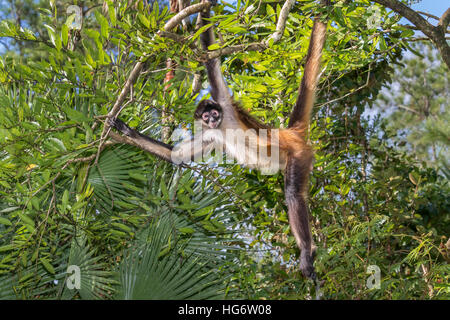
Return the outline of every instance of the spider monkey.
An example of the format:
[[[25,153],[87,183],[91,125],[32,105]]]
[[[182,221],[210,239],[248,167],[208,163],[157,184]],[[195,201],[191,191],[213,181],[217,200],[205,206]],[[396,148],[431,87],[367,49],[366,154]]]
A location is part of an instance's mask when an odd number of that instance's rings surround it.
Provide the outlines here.
[[[258,158],[258,153],[262,145],[278,148],[279,153],[278,164],[280,168],[284,170],[285,192],[289,221],[292,232],[301,251],[300,260],[300,268],[304,276],[312,279],[316,279],[313,263],[316,248],[311,237],[307,204],[308,183],[314,157],[312,147],[306,142],[306,137],[311,111],[313,105],[322,52],[325,41],[327,24],[316,17],[313,27],[302,80],[299,89],[298,97],[293,109],[287,129],[274,129],[262,123],[242,109],[233,99],[223,77],[219,58],[209,59],[204,62],[211,90],[212,100],[204,100],[200,102],[194,114],[194,119],[202,121],[202,127],[208,130],[201,136],[196,135],[193,140],[186,141],[174,147],[146,136],[132,129],[118,119],[109,119],[109,124],[132,139],[141,148],[167,161],[174,162],[174,154],[181,151],[187,153],[191,160],[215,143],[222,143],[225,147],[225,153],[243,163],[247,165],[248,161],[241,157],[242,150],[230,147],[227,140],[221,135],[227,130],[238,130],[251,131],[250,137],[255,138],[258,148],[251,148],[247,142],[240,146],[250,158]],[[200,35],[202,47],[206,51],[215,41],[212,26]],[[201,11],[202,25],[206,24],[210,14],[209,10]],[[261,164],[256,161],[251,167],[262,168]],[[273,143],[271,139],[277,133],[277,142]],[[322,0],[322,4],[329,5],[329,0]],[[264,138],[262,134],[264,130],[267,134]],[[207,132],[213,133],[205,138]],[[201,141],[198,146],[195,141]]]
[[[215,129],[219,127],[222,121],[222,109],[219,104],[215,103],[211,100],[202,100],[199,104],[194,113],[194,119],[201,119],[203,126],[211,129]]]

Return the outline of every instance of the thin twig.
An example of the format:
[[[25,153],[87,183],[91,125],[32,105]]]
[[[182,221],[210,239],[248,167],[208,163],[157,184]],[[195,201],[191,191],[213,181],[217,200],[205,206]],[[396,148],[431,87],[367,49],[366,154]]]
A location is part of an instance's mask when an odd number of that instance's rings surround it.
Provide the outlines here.
[[[440,18],[434,15],[424,12],[420,11],[415,11],[418,13],[422,15],[424,15],[430,18],[434,19],[438,21],[440,20]]]
[[[359,91],[368,86],[370,78],[371,69],[371,65],[369,65],[369,68],[366,83],[358,88],[348,93],[343,96],[329,101],[322,104],[316,107],[319,108],[329,104],[339,101]]]
[[[419,37],[415,38],[406,38],[403,40],[411,42],[426,41],[433,41],[433,40],[427,37]],[[446,40],[450,40],[450,37],[445,37]]]

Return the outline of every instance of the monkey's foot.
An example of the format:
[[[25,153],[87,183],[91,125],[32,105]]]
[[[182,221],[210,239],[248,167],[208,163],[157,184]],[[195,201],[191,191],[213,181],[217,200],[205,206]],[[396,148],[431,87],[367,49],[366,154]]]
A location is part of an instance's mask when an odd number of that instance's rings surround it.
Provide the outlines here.
[[[313,254],[302,251],[301,253],[300,262],[300,269],[303,275],[308,278],[314,280],[315,280],[317,276],[316,275],[313,264],[313,260],[314,260],[312,255]]]

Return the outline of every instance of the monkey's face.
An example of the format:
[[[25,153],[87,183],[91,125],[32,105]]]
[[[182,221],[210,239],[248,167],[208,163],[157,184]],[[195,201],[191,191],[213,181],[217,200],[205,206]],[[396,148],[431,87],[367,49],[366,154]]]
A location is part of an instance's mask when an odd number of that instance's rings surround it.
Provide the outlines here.
[[[221,111],[218,110],[214,108],[206,108],[202,114],[202,117],[201,115],[203,125],[204,125],[212,129],[217,129],[220,124],[222,120],[222,116]]]
[[[222,121],[223,115],[221,106],[213,100],[204,100],[199,103],[193,117],[197,120],[200,119],[203,126],[208,128],[215,129],[219,127]]]

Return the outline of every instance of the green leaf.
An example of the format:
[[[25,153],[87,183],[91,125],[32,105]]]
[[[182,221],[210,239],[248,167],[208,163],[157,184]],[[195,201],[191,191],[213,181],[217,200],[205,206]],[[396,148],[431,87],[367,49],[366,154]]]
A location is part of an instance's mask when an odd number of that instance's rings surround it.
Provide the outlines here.
[[[116,24],[116,10],[112,1],[108,0],[107,2],[108,6],[108,11],[112,26],[115,26]]]
[[[85,55],[86,61],[88,64],[90,66],[95,69],[97,64],[93,59],[89,52],[86,52]]]
[[[63,194],[61,202],[62,202],[62,210],[65,211],[68,205],[69,193],[70,192],[66,189]]]
[[[385,51],[387,49],[387,45],[385,40],[383,36],[381,36],[379,37],[380,41],[380,49],[381,51]]]
[[[196,231],[192,228],[186,227],[182,228],[181,228],[178,230],[182,233],[187,234],[191,234],[195,232]]]
[[[138,17],[140,21],[146,28],[150,28],[150,22],[142,13],[138,13]]]
[[[404,29],[401,34],[401,37],[404,38],[408,38],[414,36],[415,32],[414,30],[410,29]]]
[[[54,137],[51,137],[47,139],[46,144],[53,149],[58,151],[65,152],[67,151],[65,146],[63,142],[59,139]]]
[[[18,214],[18,215],[22,221],[24,223],[30,225],[34,227],[35,224],[33,220],[25,214],[19,213]]]
[[[128,174],[131,178],[142,181],[146,182],[147,180],[148,182],[148,178],[144,175],[142,175],[142,173],[131,171],[129,171]]]
[[[69,16],[67,18],[66,22],[63,24],[66,25],[68,27],[70,27],[73,23],[75,19],[76,13],[74,13]]]
[[[417,185],[419,183],[420,179],[420,175],[416,172],[410,172],[409,174],[409,178],[411,182],[415,185]]]
[[[160,185],[160,189],[163,194],[164,197],[167,201],[169,198],[169,194],[166,183],[165,183],[164,179],[161,179]]]
[[[96,18],[96,19],[100,25],[100,32],[101,36],[105,39],[108,39],[109,35],[109,25],[107,20],[98,10],[94,11]]]
[[[52,274],[55,274],[55,270],[49,261],[45,258],[41,258],[39,259],[42,264],[46,270]]]
[[[215,43],[211,45],[208,47],[208,50],[212,50],[210,51],[220,49],[220,47],[221,47],[219,43]]]
[[[335,193],[340,194],[340,189],[334,185],[327,185],[323,188],[326,190],[331,191]]]
[[[11,220],[5,219],[7,218],[0,217],[0,224],[7,225],[7,226],[11,226],[13,224],[9,221]]]
[[[6,208],[0,211],[0,213],[8,213],[14,211],[18,209],[20,209],[20,207],[15,206],[13,207]]]
[[[120,223],[116,223],[114,222],[110,224],[125,231],[129,233],[133,230],[130,227]]]
[[[55,35],[55,29],[49,25],[48,24],[44,24],[44,26],[47,30],[51,43],[56,47],[55,38],[56,38]]]
[[[12,250],[16,247],[13,245],[5,245],[0,247],[0,252],[5,252],[11,250]]]
[[[62,25],[61,34],[62,40],[64,47],[67,47],[68,43],[68,35],[69,29],[67,25],[65,24]]]
[[[60,51],[62,47],[62,43],[61,36],[57,36],[55,35],[54,39],[54,43],[57,50]]]
[[[63,110],[69,118],[70,119],[79,122],[91,122],[92,120],[84,115],[83,113],[79,111],[69,107],[62,107]]]
[[[341,25],[339,26],[345,27],[346,25],[345,19],[341,8],[337,7],[334,8],[336,21]]]
[[[270,16],[271,20],[274,22],[276,21],[276,17],[275,17],[276,15],[274,9],[273,9],[271,4],[267,4],[266,7],[267,15]]]

